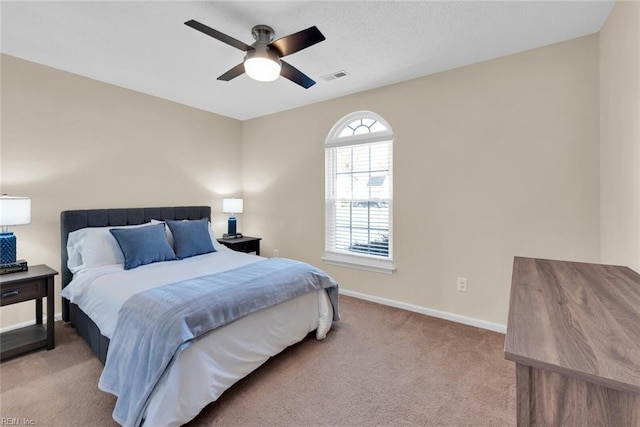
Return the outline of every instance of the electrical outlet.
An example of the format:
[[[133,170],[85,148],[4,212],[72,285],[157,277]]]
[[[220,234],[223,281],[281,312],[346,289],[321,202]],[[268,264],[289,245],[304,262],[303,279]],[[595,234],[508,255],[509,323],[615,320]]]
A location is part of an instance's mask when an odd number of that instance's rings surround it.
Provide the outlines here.
[[[274,249],[273,252],[273,256],[274,258],[278,258],[279,256],[279,251],[278,249]]]
[[[457,291],[460,292],[466,292],[468,291],[467,284],[467,278],[463,278],[459,277],[458,279],[457,277]]]

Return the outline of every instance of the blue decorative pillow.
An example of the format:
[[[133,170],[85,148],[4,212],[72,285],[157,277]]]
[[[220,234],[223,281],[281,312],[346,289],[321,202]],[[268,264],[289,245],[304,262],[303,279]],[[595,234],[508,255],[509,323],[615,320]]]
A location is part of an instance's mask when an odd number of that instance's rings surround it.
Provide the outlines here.
[[[174,221],[168,220],[166,223],[174,237],[174,247],[177,258],[180,259],[216,251],[213,246],[209,232],[209,220],[205,218],[200,220],[180,221]]]
[[[124,266],[125,270],[132,269],[139,266],[157,262],[175,260],[176,256],[168,241],[162,224],[158,224],[139,228],[121,229],[115,228],[109,230],[118,243],[124,255]]]

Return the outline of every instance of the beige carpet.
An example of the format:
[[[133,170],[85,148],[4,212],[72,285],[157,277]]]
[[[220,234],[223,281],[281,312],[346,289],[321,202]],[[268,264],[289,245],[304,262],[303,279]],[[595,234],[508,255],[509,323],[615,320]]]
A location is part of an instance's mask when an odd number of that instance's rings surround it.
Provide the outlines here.
[[[342,322],[337,323],[324,342],[309,338],[278,355],[229,390],[216,402],[209,405],[188,426],[515,426],[515,367],[503,358],[504,335],[356,299],[341,297]],[[57,322],[56,350],[40,351],[4,362],[0,366],[0,417],[15,417],[34,421],[36,426],[117,426],[110,416],[116,398],[98,390],[97,385],[102,366],[71,327]]]

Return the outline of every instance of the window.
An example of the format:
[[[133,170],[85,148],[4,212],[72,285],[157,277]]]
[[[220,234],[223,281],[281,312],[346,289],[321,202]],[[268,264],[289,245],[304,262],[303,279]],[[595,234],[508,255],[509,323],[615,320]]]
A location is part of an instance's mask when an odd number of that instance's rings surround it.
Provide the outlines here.
[[[350,114],[338,122],[330,132],[325,145],[325,228],[325,262],[335,264],[388,273],[393,272],[392,243],[393,182],[392,165],[393,139],[391,128],[383,119],[374,113],[365,111]]]

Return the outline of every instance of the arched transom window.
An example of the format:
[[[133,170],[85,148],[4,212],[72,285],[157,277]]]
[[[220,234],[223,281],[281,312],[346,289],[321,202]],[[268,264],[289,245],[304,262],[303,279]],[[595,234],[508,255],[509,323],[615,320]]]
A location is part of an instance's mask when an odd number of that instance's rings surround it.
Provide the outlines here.
[[[390,126],[377,114],[367,111],[361,111],[347,115],[335,124],[327,137],[325,148],[325,262],[389,273],[393,271],[392,244],[393,182],[392,160],[393,146],[393,135]]]

